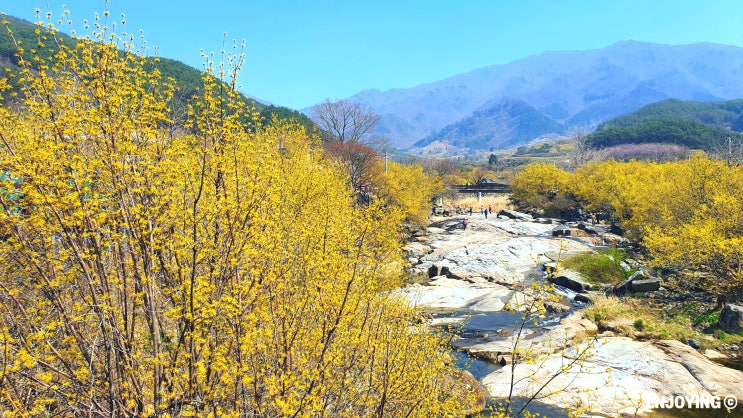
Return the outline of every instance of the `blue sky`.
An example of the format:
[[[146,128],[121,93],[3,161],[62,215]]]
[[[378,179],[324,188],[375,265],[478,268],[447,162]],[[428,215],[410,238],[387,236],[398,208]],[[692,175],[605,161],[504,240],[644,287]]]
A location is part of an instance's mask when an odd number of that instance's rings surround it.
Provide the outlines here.
[[[60,16],[66,3],[79,34],[84,19],[93,20],[94,12],[110,11],[109,22],[120,22],[122,12],[126,18],[125,32],[137,33],[142,30],[151,54],[175,59],[202,69],[201,51],[220,53],[226,35],[227,43],[246,41],[246,62],[239,79],[242,91],[257,98],[299,109],[330,99],[346,98],[364,89],[406,88],[439,80],[486,66],[506,63],[549,50],[581,50],[599,48],[627,39],[675,45],[704,42],[743,46],[743,0],[554,0],[475,0],[401,0],[352,1],[348,0],[212,0],[208,1],[140,0],[0,0],[0,12],[35,22],[35,8]]]

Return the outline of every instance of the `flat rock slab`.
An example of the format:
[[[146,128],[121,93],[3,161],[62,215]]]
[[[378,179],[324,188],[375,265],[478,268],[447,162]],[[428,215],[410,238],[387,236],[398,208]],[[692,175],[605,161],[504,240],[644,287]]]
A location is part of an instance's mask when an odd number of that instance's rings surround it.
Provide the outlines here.
[[[434,308],[467,309],[479,311],[500,311],[512,298],[515,292],[501,285],[485,282],[474,283],[438,276],[427,285],[414,284],[394,291],[404,297],[412,304],[420,308]]]
[[[432,235],[428,244],[432,250],[419,258],[420,264],[412,267],[411,271],[415,273],[427,274],[431,266],[447,267],[449,277],[475,281],[481,279],[507,285],[519,284],[528,279],[542,276],[538,266],[550,260],[545,254],[564,254],[591,251],[590,247],[584,243],[571,240],[556,239],[549,236],[550,225],[510,220],[480,220],[473,220],[466,231],[458,230]]]
[[[515,371],[516,380],[515,393],[519,396],[532,396],[552,377],[558,374],[539,394],[551,395],[539,400],[544,403],[569,408],[581,405],[589,407],[588,415],[612,416],[648,412],[649,406],[665,397],[678,395],[693,396],[732,395],[743,399],[743,372],[718,365],[679,341],[640,342],[624,337],[597,338],[594,346],[587,349],[589,354],[584,361],[571,364],[577,353],[586,348],[585,343],[566,350],[564,354],[552,354],[534,364],[517,364]],[[512,368],[506,367],[488,375],[482,380],[492,397],[502,398],[509,394]]]

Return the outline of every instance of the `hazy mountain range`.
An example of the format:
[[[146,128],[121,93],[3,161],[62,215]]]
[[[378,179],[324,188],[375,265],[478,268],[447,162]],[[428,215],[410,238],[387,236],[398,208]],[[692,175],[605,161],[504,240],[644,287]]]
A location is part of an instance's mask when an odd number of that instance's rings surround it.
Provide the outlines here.
[[[702,101],[713,101],[743,98],[743,48],[709,43],[675,46],[629,41],[623,41],[601,49],[582,51],[551,51],[506,64],[490,66],[435,82],[420,85],[409,89],[365,90],[347,99],[367,105],[381,116],[377,133],[390,139],[393,145],[401,149],[413,148],[425,153],[425,147],[444,144],[450,147],[489,150],[508,148],[549,134],[564,134],[574,127],[585,127],[590,131],[600,123],[658,101],[669,98]]]

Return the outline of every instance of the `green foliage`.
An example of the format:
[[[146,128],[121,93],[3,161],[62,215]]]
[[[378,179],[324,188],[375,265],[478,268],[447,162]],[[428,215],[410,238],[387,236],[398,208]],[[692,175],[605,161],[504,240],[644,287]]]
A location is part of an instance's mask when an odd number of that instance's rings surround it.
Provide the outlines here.
[[[692,316],[693,322],[696,324],[713,324],[718,322],[722,308],[716,308]]]
[[[587,139],[589,145],[593,148],[605,148],[625,144],[660,143],[682,145],[693,149],[712,150],[732,135],[738,140],[742,135],[720,128],[706,125],[698,121],[667,117],[661,118],[644,119],[633,125],[625,127],[609,125],[589,135]]]
[[[10,16],[1,16],[2,20],[8,22],[8,26],[13,30],[14,37],[18,40],[22,41],[22,44],[27,47],[37,47],[39,40],[39,35],[36,33],[39,28],[35,25],[27,21]],[[18,47],[12,37],[8,35],[5,31],[0,31],[0,65],[7,67],[11,66],[19,70],[18,62],[19,58],[17,55]],[[47,57],[51,54],[43,48],[38,51],[43,57]]]
[[[638,330],[639,331],[643,331],[645,327],[644,321],[641,319],[636,319],[633,324],[634,328]]]
[[[583,253],[575,255],[563,261],[564,267],[578,272],[588,281],[594,284],[608,284],[620,282],[627,278],[629,273],[622,269],[620,263],[626,259],[626,253],[621,249],[612,248],[596,253]]]
[[[586,308],[585,317],[593,320],[600,329],[612,331],[620,335],[636,337],[641,335],[645,338],[672,339],[683,341],[693,338],[702,341],[706,341],[703,333],[692,328],[688,316],[667,311],[661,308],[648,305],[645,301],[634,299],[620,300],[614,297],[603,297],[594,299],[594,304]]]
[[[629,114],[623,115],[599,125],[597,130],[601,131],[610,127],[630,127],[646,120],[661,118],[675,118],[698,122],[719,127],[732,127],[743,114],[743,100],[734,100],[723,102],[707,102],[685,101],[674,99],[669,99],[650,104]]]

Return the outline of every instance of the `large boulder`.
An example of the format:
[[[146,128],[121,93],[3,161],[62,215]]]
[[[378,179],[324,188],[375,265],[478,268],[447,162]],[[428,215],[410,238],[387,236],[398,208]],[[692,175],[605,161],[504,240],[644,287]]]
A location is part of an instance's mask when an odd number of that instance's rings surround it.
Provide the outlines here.
[[[580,293],[584,293],[592,289],[591,285],[582,279],[579,273],[567,270],[563,270],[558,274],[548,276],[548,280],[552,283],[572,290]]]
[[[606,233],[601,235],[604,245],[612,247],[616,247],[628,242],[628,240],[619,235],[612,233]]]
[[[631,288],[633,292],[643,292],[656,291],[660,289],[660,278],[651,277],[650,278],[639,280],[635,280],[631,282]]]
[[[613,288],[612,291],[615,295],[622,296],[637,292],[641,292],[656,291],[660,289],[661,280],[658,278],[647,275],[645,271],[639,270],[631,275],[628,279]]]
[[[743,330],[743,306],[728,304],[722,309],[718,323],[719,327],[726,332],[737,333]]]
[[[503,216],[512,219],[520,220],[525,221],[532,221],[535,219],[531,215],[516,211],[503,209],[498,212],[498,216]]]
[[[609,229],[609,232],[616,235],[623,236],[624,236],[625,232],[625,230],[618,225],[614,223],[612,223]]]
[[[412,241],[414,242],[409,242],[403,246],[403,250],[407,252],[408,257],[412,257],[420,259],[420,258],[433,252],[433,249],[428,245],[418,242]]]

